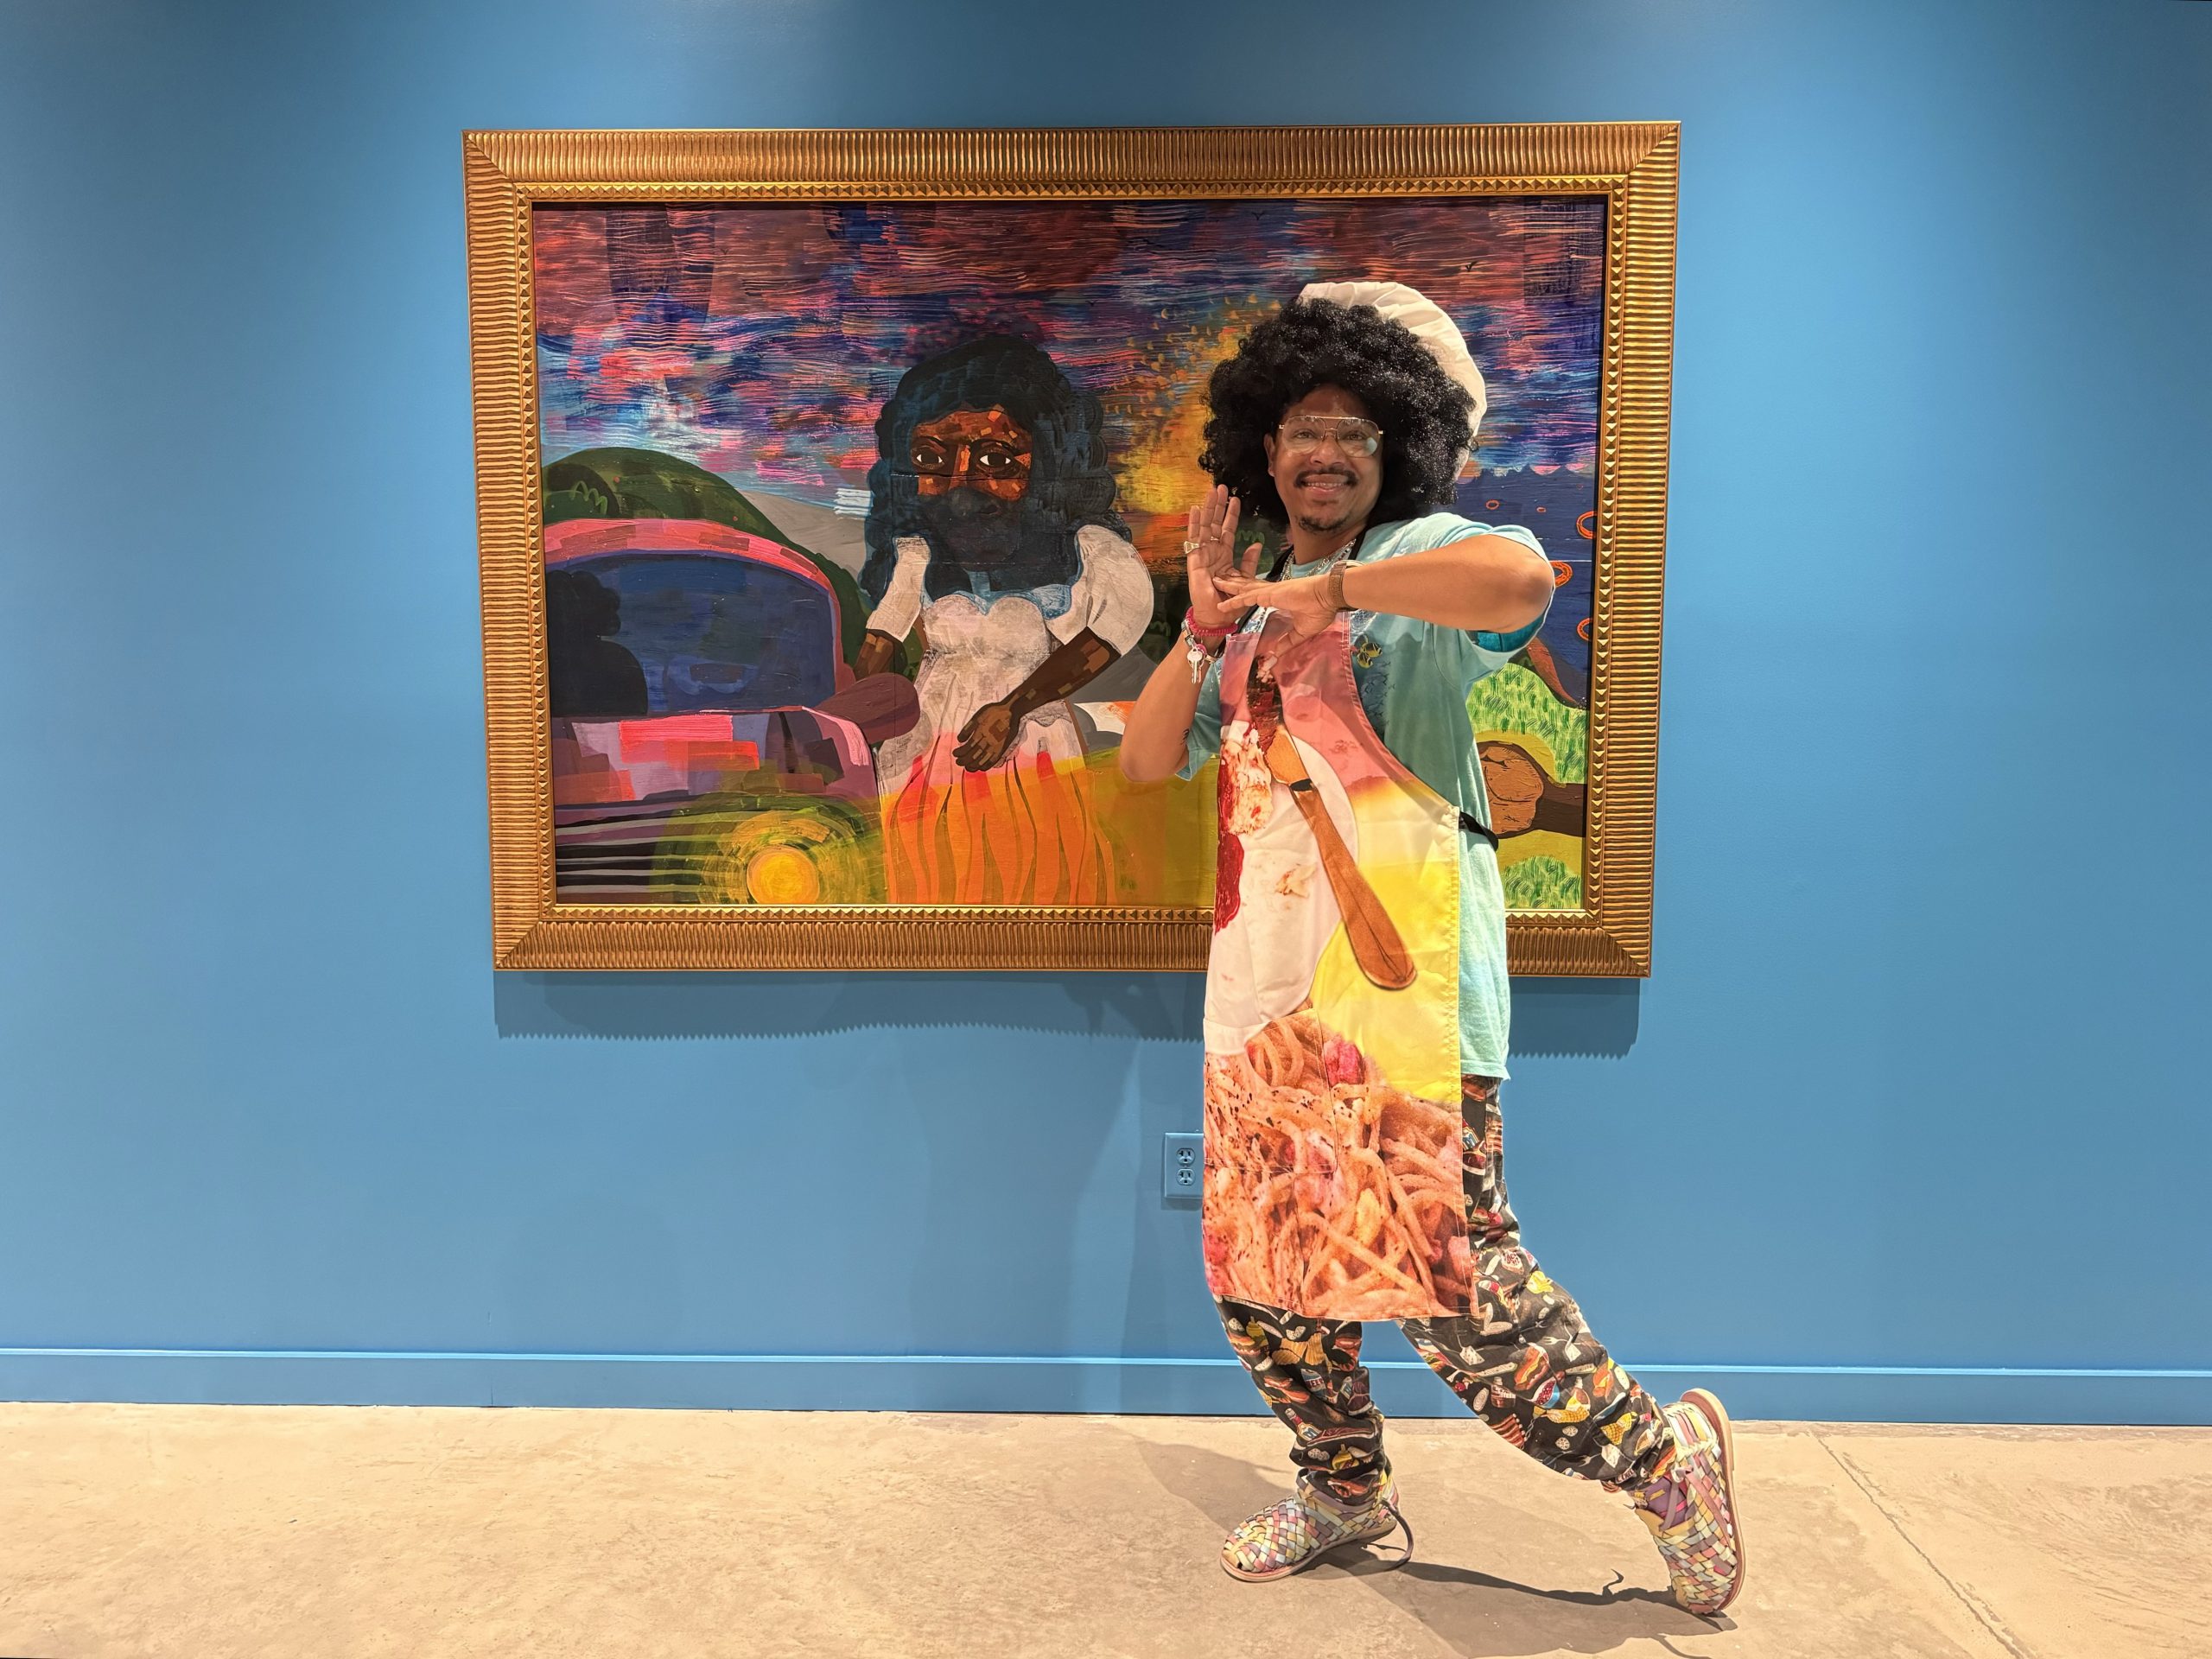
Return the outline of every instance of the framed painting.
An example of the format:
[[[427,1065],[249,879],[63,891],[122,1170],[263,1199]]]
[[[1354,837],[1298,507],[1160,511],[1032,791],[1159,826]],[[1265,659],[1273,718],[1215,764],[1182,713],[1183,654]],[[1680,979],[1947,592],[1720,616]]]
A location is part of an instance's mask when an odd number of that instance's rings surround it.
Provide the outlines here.
[[[1211,935],[1214,775],[1138,785],[1122,778],[1115,752],[1123,715],[1181,620],[1185,518],[1209,481],[1198,467],[1208,375],[1244,330],[1310,282],[1385,280],[1416,288],[1458,323],[1490,395],[1455,505],[1470,518],[1533,531],[1559,584],[1545,626],[1469,697],[1507,897],[1516,973],[1637,976],[1649,971],[1677,149],[1671,124],[1594,125],[974,131],[470,132],[464,146],[487,717],[494,960],[500,968],[1202,968]]]

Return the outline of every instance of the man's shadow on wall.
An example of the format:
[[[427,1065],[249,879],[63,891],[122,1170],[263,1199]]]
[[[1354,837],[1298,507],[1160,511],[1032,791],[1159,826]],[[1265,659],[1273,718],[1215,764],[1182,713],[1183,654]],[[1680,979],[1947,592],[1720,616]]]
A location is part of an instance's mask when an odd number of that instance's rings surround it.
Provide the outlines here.
[[[773,1037],[876,1029],[996,1028],[1194,1042],[1200,1039],[1204,978],[1197,974],[900,972],[494,972],[492,995],[496,1027],[503,1037],[652,1039]],[[1638,980],[1517,978],[1513,983],[1512,1048],[1515,1054],[1617,1058],[1628,1054],[1637,1035],[1642,985]]]

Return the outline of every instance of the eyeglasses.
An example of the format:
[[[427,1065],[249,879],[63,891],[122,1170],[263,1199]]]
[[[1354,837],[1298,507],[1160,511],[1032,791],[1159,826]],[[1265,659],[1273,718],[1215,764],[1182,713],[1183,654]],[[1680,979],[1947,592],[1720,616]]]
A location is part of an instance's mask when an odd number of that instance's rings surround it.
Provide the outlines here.
[[[1293,455],[1309,454],[1319,449],[1325,442],[1333,438],[1343,453],[1370,457],[1377,454],[1383,434],[1379,427],[1357,416],[1299,416],[1283,423],[1278,430],[1281,444]]]

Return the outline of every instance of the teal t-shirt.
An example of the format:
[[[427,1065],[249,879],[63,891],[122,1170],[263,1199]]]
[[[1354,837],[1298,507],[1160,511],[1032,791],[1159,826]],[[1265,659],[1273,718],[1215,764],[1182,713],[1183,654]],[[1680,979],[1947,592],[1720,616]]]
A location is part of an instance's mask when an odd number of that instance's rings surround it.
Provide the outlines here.
[[[1355,682],[1370,721],[1393,756],[1450,804],[1487,825],[1491,816],[1467,702],[1476,680],[1503,665],[1536,634],[1542,617],[1509,635],[1460,630],[1398,615],[1356,611],[1350,619]],[[1510,1002],[1505,938],[1506,909],[1495,850],[1485,837],[1466,831],[1460,836],[1460,1062],[1463,1073],[1502,1077],[1506,1075]],[[1363,565],[1490,533],[1511,537],[1542,554],[1541,542],[1524,527],[1484,525],[1452,513],[1441,512],[1370,529],[1358,555]],[[1180,776],[1189,779],[1219,751],[1221,673],[1217,661],[1202,687]],[[1286,576],[1312,575],[1324,566],[1292,563]]]

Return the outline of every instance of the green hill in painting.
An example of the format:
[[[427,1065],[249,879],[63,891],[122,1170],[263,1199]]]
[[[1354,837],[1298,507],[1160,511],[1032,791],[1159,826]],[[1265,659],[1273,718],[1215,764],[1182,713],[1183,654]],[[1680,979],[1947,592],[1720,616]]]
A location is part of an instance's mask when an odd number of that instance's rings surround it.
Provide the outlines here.
[[[727,480],[680,458],[640,448],[604,448],[579,451],[545,468],[546,523],[577,518],[660,518],[711,521],[769,539],[804,553]]]
[[[577,518],[668,518],[712,522],[773,542],[808,559],[833,587],[842,619],[841,651],[849,664],[855,659],[862,639],[868,607],[852,575],[779,530],[740,490],[721,477],[681,458],[646,449],[610,447],[581,450],[543,468],[544,522],[549,524]]]

